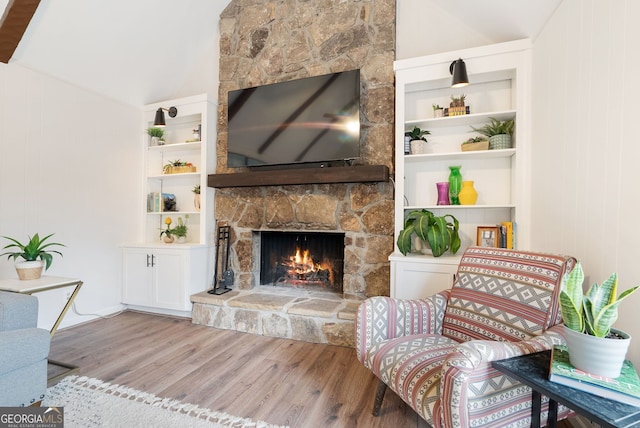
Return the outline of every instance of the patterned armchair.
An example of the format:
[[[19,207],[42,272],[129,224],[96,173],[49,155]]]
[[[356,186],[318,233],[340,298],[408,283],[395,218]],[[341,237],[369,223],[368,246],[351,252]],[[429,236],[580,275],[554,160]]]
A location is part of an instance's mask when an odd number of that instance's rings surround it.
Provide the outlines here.
[[[388,386],[433,427],[515,427],[530,426],[531,408],[531,389],[491,368],[492,361],[549,349],[555,344],[564,344],[558,298],[562,276],[573,268],[576,259],[564,256],[482,247],[471,247],[462,256],[456,280],[451,289],[421,300],[399,300],[387,297],[372,297],[359,306],[356,322],[356,347],[358,359],[379,378],[373,414],[378,414],[385,392]],[[559,405],[558,420],[564,419],[573,413]],[[546,422],[548,404],[543,402],[542,423]]]

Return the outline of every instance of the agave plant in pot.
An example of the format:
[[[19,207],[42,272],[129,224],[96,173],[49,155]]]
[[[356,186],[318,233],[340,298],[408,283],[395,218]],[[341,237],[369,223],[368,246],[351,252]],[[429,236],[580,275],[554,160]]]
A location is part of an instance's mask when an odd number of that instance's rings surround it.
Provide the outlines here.
[[[495,118],[489,118],[491,122],[480,128],[470,127],[475,131],[489,138],[489,150],[502,149],[507,149],[512,147],[512,143],[511,140],[514,129],[515,123],[514,119],[509,119],[502,121]]]
[[[560,296],[560,304],[571,365],[583,371],[611,378],[619,376],[631,338],[629,334],[613,327],[618,315],[618,308],[622,301],[640,288],[640,286],[629,288],[617,296],[618,279],[616,272],[600,285],[594,283],[584,295],[582,285],[585,277],[581,265],[577,263],[573,270],[563,278]]]
[[[3,252],[0,256],[8,255],[8,260],[12,258],[16,261],[15,267],[20,279],[25,280],[40,278],[43,270],[47,270],[51,266],[54,254],[63,255],[58,251],[51,249],[51,247],[58,246],[64,246],[63,244],[51,242],[45,242],[54,234],[50,234],[41,239],[38,233],[29,238],[28,243],[24,244],[14,238],[2,236],[13,243],[6,245],[3,249],[8,249],[13,248],[17,250]],[[24,260],[17,260],[20,258]]]
[[[448,250],[455,254],[459,249],[461,245],[461,241],[458,233],[459,227],[459,222],[455,217],[449,214],[442,216],[436,216],[431,212],[425,209],[411,211],[407,213],[404,224],[404,228],[400,232],[397,242],[398,247],[403,256],[412,251],[412,237],[415,235],[421,240],[428,243],[434,257],[439,257]]]

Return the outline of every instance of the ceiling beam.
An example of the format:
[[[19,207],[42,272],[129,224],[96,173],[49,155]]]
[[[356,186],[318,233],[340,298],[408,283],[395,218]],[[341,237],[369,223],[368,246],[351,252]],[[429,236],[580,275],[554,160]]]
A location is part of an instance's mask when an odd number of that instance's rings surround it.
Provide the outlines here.
[[[16,49],[34,14],[41,0],[9,0],[8,4],[0,21],[0,62],[4,63],[8,63]]]

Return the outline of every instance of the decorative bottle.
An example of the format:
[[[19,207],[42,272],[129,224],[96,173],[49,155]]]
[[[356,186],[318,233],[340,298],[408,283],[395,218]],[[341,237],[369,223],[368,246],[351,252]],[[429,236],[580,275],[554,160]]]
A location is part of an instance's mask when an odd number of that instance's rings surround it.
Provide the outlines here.
[[[474,181],[462,181],[462,187],[459,193],[459,200],[461,205],[475,205],[478,198],[478,194],[474,187]]]
[[[457,166],[449,166],[450,171],[449,180],[449,199],[451,205],[460,205],[459,195],[461,188],[462,181],[462,177],[460,172],[461,166],[459,165]]]
[[[449,182],[438,182],[436,183],[438,199],[437,200],[437,205],[450,205],[449,194]]]

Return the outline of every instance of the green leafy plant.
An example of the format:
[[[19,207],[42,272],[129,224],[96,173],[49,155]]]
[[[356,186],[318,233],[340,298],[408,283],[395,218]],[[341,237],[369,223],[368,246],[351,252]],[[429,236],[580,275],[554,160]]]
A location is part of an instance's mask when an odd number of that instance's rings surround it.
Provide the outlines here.
[[[156,137],[161,138],[164,136],[164,132],[163,129],[154,127],[152,127],[147,129],[147,134],[151,137]]]
[[[489,118],[491,121],[491,123],[487,124],[480,128],[471,127],[474,131],[478,132],[483,135],[490,137],[503,134],[512,135],[515,123],[513,119],[509,119],[504,121],[501,121],[495,118]]]
[[[401,253],[405,255],[411,251],[412,245],[411,239],[414,234],[424,241],[428,242],[434,257],[439,257],[448,250],[454,254],[459,250],[461,243],[459,235],[459,222],[453,215],[447,214],[443,216],[436,216],[431,212],[425,209],[410,211],[405,218],[404,227],[400,232],[397,242],[398,247]]]
[[[415,140],[422,140],[426,142],[427,142],[426,136],[425,138],[424,135],[429,135],[431,131],[425,130],[423,130],[416,126],[415,125],[411,131],[404,132],[406,137],[410,137],[412,141]]]
[[[2,236],[13,243],[7,245],[2,249],[16,248],[20,251],[7,251],[1,254],[0,257],[6,255],[8,256],[7,260],[12,258],[17,261],[20,256],[26,261],[35,261],[38,259],[45,261],[45,271],[51,266],[53,258],[53,253],[61,256],[63,255],[59,251],[50,249],[50,247],[56,246],[60,246],[64,247],[65,245],[58,243],[51,242],[45,243],[53,234],[48,235],[41,239],[40,238],[38,232],[31,237],[29,237],[29,242],[24,244],[13,238]]]
[[[618,316],[618,307],[623,300],[637,290],[640,286],[636,286],[626,290],[617,297],[618,278],[616,272],[600,285],[594,282],[585,295],[582,286],[584,279],[584,274],[579,261],[572,271],[563,277],[560,298],[561,310],[565,325],[572,330],[594,336],[606,338]]]
[[[172,222],[171,218],[168,217],[165,219],[166,229],[162,229],[160,233],[161,238],[164,234],[168,237],[174,236],[181,237],[186,237],[188,228],[187,227],[181,216],[177,218],[177,225],[173,229],[171,228]],[[188,219],[188,215],[186,215],[185,218]]]
[[[434,111],[436,110],[443,109],[443,107],[438,104],[432,104],[432,107]]]
[[[200,185],[196,185],[192,190],[193,193],[196,194],[200,194],[201,192],[201,187]]]

